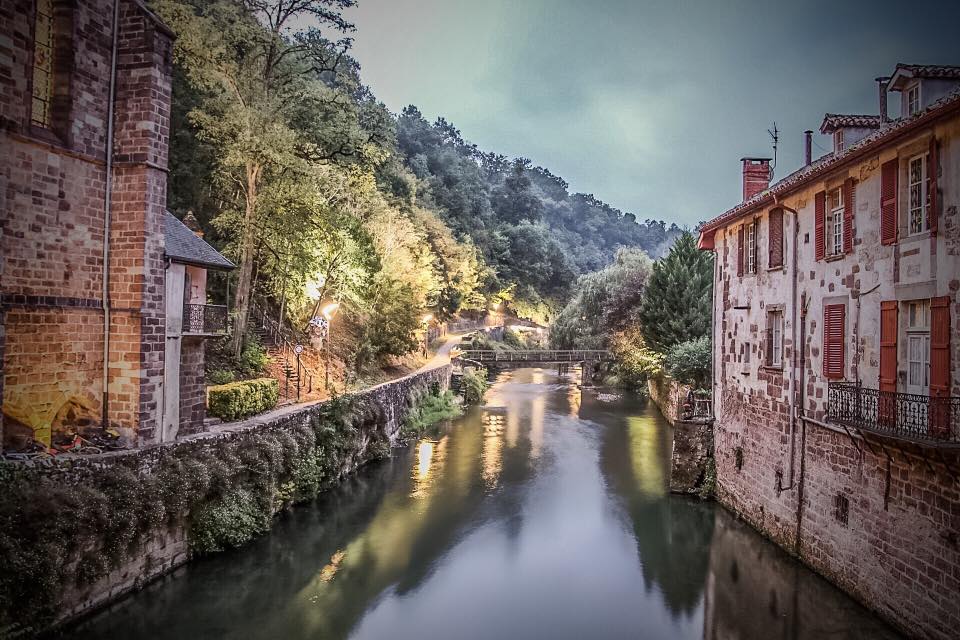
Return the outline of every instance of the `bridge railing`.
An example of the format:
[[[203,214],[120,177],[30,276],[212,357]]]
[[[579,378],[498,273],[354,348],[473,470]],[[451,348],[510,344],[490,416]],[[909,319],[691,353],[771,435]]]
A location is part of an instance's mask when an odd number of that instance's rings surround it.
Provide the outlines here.
[[[526,362],[549,363],[578,362],[598,362],[611,359],[610,352],[605,350],[532,350],[512,351],[478,350],[469,349],[460,351],[458,355],[464,359],[476,361],[481,363],[490,362]]]

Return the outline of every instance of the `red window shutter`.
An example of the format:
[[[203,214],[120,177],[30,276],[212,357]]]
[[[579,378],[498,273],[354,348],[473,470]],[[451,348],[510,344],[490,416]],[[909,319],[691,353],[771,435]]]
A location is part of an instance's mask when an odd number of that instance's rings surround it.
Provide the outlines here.
[[[744,270],[744,257],[745,250],[744,241],[745,237],[744,230],[744,226],[741,225],[738,229],[737,259],[737,276],[743,276]]]
[[[845,348],[844,340],[845,326],[845,305],[841,304],[824,306],[823,370],[824,376],[829,379],[838,379],[843,378],[844,372]]]
[[[880,326],[880,357],[879,388],[878,419],[879,423],[885,426],[894,426],[896,422],[896,411],[897,371],[898,315],[898,303],[894,301],[882,301],[881,305]]]
[[[823,191],[816,193],[815,200],[815,244],[816,260],[823,260],[825,253],[825,219],[826,193]]]
[[[783,210],[778,208],[771,211],[768,218],[768,234],[769,246],[768,265],[770,268],[783,266]]]
[[[949,436],[951,425],[950,390],[951,384],[950,355],[950,297],[940,297],[931,299],[930,368],[930,406],[928,411],[930,434],[935,437],[944,437]]]
[[[844,202],[843,245],[845,254],[851,253],[853,249],[853,226],[855,206],[855,195],[854,180],[849,177],[844,183]]]
[[[898,175],[898,160],[894,159],[883,164],[881,170],[881,244],[892,244],[896,242],[897,236],[897,223],[898,213],[897,209]]]
[[[929,224],[931,232],[935,235],[938,229],[938,220],[939,216],[938,207],[938,147],[936,138],[932,138],[930,142],[928,166],[928,172],[929,180],[928,184],[929,196]]]
[[[759,266],[759,262],[758,257],[759,251],[758,251],[760,242],[759,235],[760,226],[758,221],[754,220],[752,226],[754,237],[752,262],[753,266],[753,273],[757,273]]]

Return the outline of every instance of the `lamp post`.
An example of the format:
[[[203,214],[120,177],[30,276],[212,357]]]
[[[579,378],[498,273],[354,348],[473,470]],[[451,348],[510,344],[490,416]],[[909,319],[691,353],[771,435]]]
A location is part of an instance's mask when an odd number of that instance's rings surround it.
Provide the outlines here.
[[[424,348],[423,352],[425,358],[428,354],[429,348],[429,324],[433,318],[433,314],[429,313],[423,316],[421,320],[424,327]]]
[[[330,387],[329,378],[330,350],[331,328],[333,315],[339,307],[339,303],[334,302],[324,306],[321,312],[326,320],[326,334],[324,342],[325,354],[325,390],[329,391]]]

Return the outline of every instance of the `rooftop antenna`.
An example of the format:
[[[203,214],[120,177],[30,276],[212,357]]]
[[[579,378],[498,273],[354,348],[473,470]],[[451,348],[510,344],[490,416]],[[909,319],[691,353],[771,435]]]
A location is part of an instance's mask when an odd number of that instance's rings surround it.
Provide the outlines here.
[[[777,162],[777,154],[779,138],[779,132],[776,124],[774,121],[772,129],[768,129],[768,133],[772,140],[773,156],[773,160],[770,165],[770,176],[772,180],[774,170],[775,170]]]

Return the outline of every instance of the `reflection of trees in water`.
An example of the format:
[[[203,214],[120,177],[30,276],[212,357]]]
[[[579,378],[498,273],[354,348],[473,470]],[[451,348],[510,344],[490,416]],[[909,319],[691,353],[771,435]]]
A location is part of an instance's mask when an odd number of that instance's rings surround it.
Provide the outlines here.
[[[708,587],[704,617],[704,639],[709,640],[817,640],[823,638],[856,638],[885,640],[899,637],[864,608],[723,509],[717,509],[710,556]]]
[[[584,397],[580,414],[582,418],[602,421],[608,425],[603,434],[600,456],[601,470],[607,483],[620,499],[632,525],[646,587],[659,589],[669,610],[675,615],[691,615],[699,607],[707,571],[714,510],[711,505],[668,495],[669,472],[672,446],[671,428],[653,408],[624,411],[621,403],[608,404]]]

